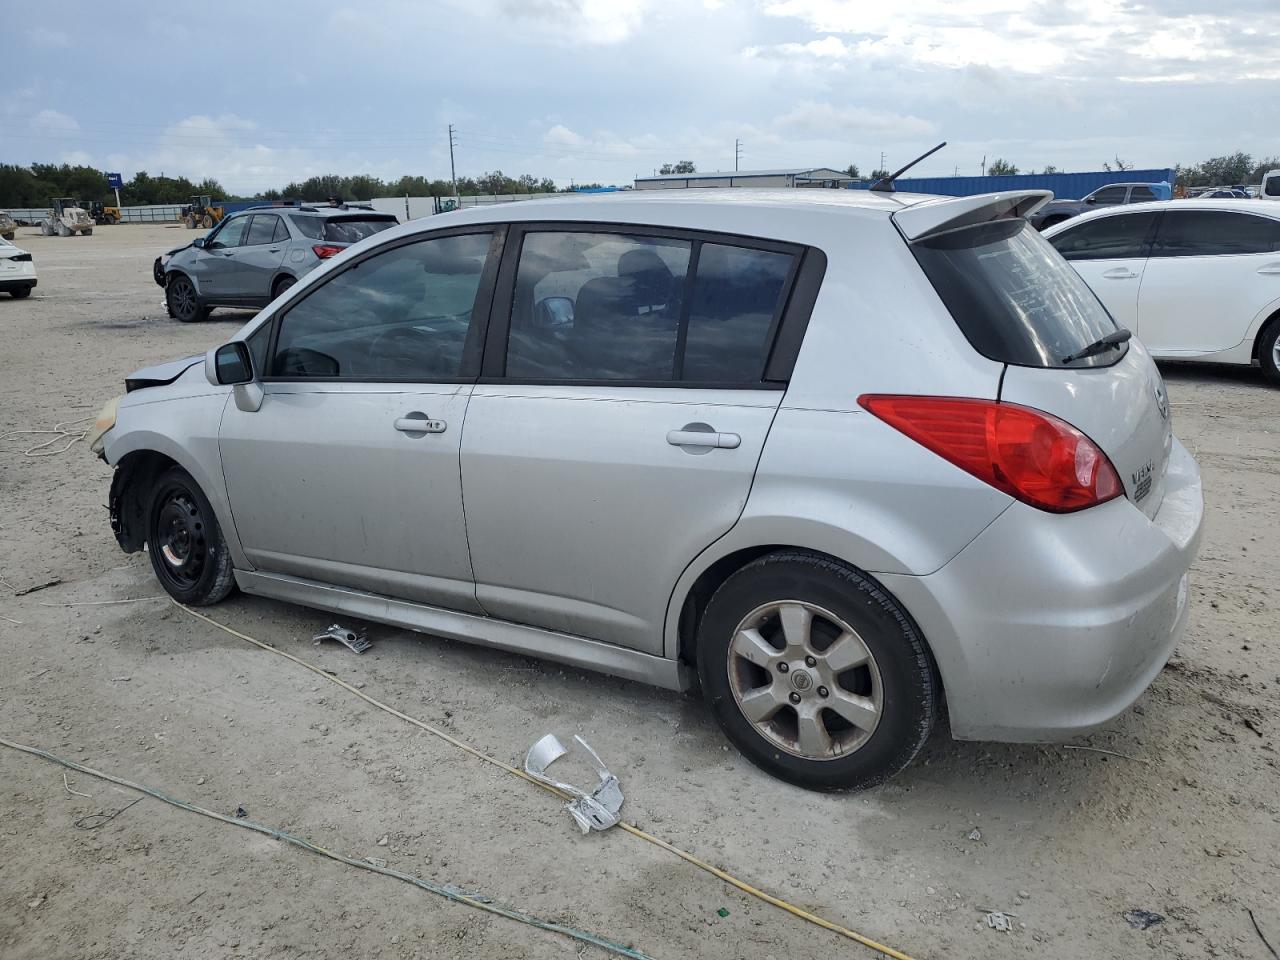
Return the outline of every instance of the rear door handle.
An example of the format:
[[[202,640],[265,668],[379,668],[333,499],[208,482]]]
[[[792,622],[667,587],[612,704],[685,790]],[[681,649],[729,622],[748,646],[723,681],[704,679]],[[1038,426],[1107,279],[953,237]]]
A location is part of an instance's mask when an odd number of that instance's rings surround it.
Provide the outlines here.
[[[433,419],[420,412],[415,411],[394,421],[394,428],[401,432],[409,434],[438,434],[446,431],[447,425],[445,421]]]
[[[1112,279],[1134,279],[1138,277],[1138,274],[1125,268],[1116,268],[1106,271],[1101,275],[1105,278]]]
[[[727,449],[737,449],[741,443],[740,435],[733,433],[724,433],[718,432],[682,429],[669,431],[667,435],[667,442],[673,446]]]
[[[1258,269],[1257,273],[1264,275],[1280,275],[1280,263],[1270,263]]]

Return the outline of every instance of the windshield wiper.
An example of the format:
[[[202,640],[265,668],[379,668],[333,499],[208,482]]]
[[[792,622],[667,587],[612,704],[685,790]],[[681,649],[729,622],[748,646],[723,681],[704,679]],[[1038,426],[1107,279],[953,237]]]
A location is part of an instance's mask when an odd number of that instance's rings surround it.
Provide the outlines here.
[[[1076,352],[1062,358],[1061,363],[1066,364],[1082,359],[1094,356],[1114,347],[1118,347],[1132,338],[1132,332],[1125,328],[1119,328],[1114,332],[1102,337]]]

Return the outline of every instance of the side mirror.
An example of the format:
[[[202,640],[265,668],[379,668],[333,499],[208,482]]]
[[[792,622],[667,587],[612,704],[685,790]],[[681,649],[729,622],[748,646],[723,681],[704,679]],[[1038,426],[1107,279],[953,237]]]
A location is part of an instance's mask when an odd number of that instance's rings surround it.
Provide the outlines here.
[[[1093,205],[1097,203],[1097,198],[1093,196],[1089,196],[1084,198],[1083,202],[1089,205]]]
[[[193,240],[192,245],[197,248],[204,248],[206,244],[206,238],[200,237]]]
[[[574,301],[568,297],[558,296],[543,298],[535,306],[535,325],[541,328],[548,329],[571,327],[574,321]]]
[[[205,363],[206,377],[212,385],[234,385],[250,383],[254,378],[250,354],[246,343],[242,341],[234,341],[211,350],[206,354]]]

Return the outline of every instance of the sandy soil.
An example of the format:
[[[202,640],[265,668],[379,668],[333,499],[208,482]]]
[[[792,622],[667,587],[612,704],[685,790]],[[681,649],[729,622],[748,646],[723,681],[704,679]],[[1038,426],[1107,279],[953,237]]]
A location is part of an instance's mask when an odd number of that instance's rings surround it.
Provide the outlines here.
[[[766,777],[729,749],[698,699],[376,626],[365,656],[308,642],[329,615],[240,595],[211,611],[224,622],[318,663],[374,695],[512,762],[543,732],[584,733],[623,781],[626,817],[768,890],[920,958],[1268,957],[1245,912],[1248,907],[1280,948],[1280,726],[1277,722],[1280,529],[1280,397],[1256,372],[1184,366],[1165,369],[1178,430],[1204,468],[1208,531],[1194,574],[1190,629],[1175,658],[1136,708],[1087,742],[1146,762],[1054,747],[954,743],[940,732],[914,767],[889,785],[859,795],[815,796]],[[632,944],[654,957],[871,957],[865,949],[787,915],[620,831],[581,837],[553,799],[370,707],[314,675],[190,618],[162,600],[86,607],[70,604],[159,594],[143,555],[123,556],[111,537],[104,508],[110,471],[79,443],[56,458],[23,457],[24,442],[0,441],[0,578],[0,700],[0,734],[154,786],[189,801],[287,829],[356,857],[367,857]],[[134,794],[73,772],[68,793],[59,767],[0,748],[0,958],[444,957],[573,957],[575,943],[146,799],[95,830],[76,828],[76,819],[125,807]],[[0,434],[92,415],[138,366],[204,350],[232,332],[249,315],[218,311],[208,323],[185,327],[167,319],[149,272],[153,256],[191,236],[181,229],[120,225],[84,238],[42,238],[24,227],[17,241],[36,255],[41,285],[27,302],[0,296]],[[982,924],[983,908],[1016,913],[1015,931],[999,934]],[[1132,930],[1121,915],[1138,907],[1167,918],[1147,931]],[[14,592],[55,577],[59,585],[19,597]]]

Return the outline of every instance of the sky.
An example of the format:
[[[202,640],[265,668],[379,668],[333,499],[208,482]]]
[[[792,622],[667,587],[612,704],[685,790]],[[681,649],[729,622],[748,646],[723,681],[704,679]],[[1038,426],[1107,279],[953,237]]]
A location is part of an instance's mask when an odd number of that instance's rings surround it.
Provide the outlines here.
[[[285,0],[183,4],[51,1],[14,5],[6,15],[6,71],[0,85],[0,163],[72,162],[120,172],[214,177],[232,192],[248,194],[323,173],[449,177],[448,124],[455,125],[458,176],[497,170],[570,182],[628,183],[669,161],[692,160],[700,171],[733,169],[735,140],[742,143],[741,169],[810,166],[898,167],[944,139],[949,145],[912,171],[920,175],[979,174],[983,159],[1003,158],[1023,169],[1097,170],[1116,157],[1139,167],[1162,168],[1241,150],[1259,157],[1280,154],[1280,0],[901,0],[897,3],[838,0],[361,0],[359,5]]]

